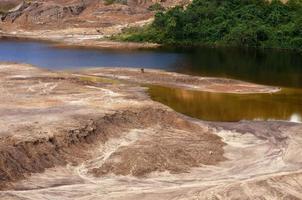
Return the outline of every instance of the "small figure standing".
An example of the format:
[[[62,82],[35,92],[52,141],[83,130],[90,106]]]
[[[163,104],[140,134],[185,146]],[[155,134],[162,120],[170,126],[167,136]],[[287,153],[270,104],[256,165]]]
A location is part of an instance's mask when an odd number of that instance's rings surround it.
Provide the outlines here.
[[[144,73],[144,68],[141,68],[141,73]]]

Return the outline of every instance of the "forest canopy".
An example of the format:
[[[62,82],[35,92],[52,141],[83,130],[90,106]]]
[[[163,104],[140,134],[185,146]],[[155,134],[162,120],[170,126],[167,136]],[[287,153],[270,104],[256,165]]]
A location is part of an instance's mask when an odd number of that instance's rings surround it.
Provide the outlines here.
[[[216,45],[235,46],[260,47],[298,49],[302,50],[302,0],[290,0],[286,3],[283,3],[278,0],[274,0],[270,2],[262,0],[194,0],[191,4],[186,7],[175,7],[167,11],[163,11],[156,13],[154,22],[152,24],[142,28],[133,28],[125,29],[123,33],[117,36],[118,39],[126,41],[145,42],[153,42],[162,44],[177,45]]]

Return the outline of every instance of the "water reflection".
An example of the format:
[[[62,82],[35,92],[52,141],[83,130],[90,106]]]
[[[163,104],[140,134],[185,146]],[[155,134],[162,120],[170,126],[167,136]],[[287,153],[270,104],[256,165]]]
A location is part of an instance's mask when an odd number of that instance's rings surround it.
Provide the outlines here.
[[[27,41],[8,39],[0,39],[0,62],[3,61],[18,62],[31,64],[52,69],[86,68],[89,67],[131,67],[158,68],[170,70],[169,66],[172,66],[183,58],[181,54],[174,52],[165,51],[165,52],[154,50],[126,50],[120,49],[118,50],[102,49],[74,48],[58,48],[48,43],[32,41]]]
[[[23,62],[53,69],[63,69],[74,67],[108,66],[156,68],[196,75],[233,78],[256,83],[286,87],[298,88],[302,89],[302,54],[290,51],[263,50],[247,49],[217,48],[208,48],[204,47],[193,49],[182,49],[184,48],[173,49],[139,50],[132,51],[118,50],[106,50],[86,49],[66,48],[62,49],[53,47],[49,44],[39,42],[11,40],[0,40],[0,61]],[[177,111],[198,118],[206,120],[223,121],[238,121],[244,119],[276,119],[294,121],[301,121],[302,111],[302,92],[298,89],[287,89],[277,94],[258,94],[248,95],[218,94],[203,92],[198,92],[154,86],[151,86],[149,91],[152,98],[173,108]]]
[[[302,88],[302,54],[297,52],[268,49],[265,50],[253,49],[223,48],[197,48],[184,51],[185,56],[181,63],[180,61],[174,66],[179,72],[198,75],[233,78],[262,84],[279,86],[284,87],[291,87]]]
[[[301,122],[302,120],[301,115],[294,113],[296,114],[294,114],[290,117],[289,121],[294,122]]]
[[[302,110],[302,90],[296,89],[284,89],[280,92],[273,94],[235,94],[217,93],[193,91],[188,90],[171,88],[160,86],[150,86],[149,93],[152,99],[160,102],[168,106],[181,113],[188,115],[192,117],[210,121],[224,121],[228,122],[232,121],[249,120],[281,120],[301,122]]]
[[[302,88],[302,54],[291,51],[262,50],[230,48],[209,48],[205,47],[186,49],[188,48],[167,48],[148,50],[109,50],[104,49],[100,50],[83,48],[56,48],[47,43],[28,41],[23,41],[8,39],[0,40],[0,61],[22,62],[52,69],[63,69],[77,67],[77,68],[103,66],[151,68],[157,68],[191,74],[206,76],[224,77],[237,79],[251,82],[286,87]]]

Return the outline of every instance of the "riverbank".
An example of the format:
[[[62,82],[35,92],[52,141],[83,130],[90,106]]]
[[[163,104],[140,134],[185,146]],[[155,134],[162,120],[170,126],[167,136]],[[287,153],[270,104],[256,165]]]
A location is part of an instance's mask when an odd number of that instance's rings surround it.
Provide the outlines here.
[[[301,198],[302,164],[298,158],[302,151],[302,128],[300,123],[278,122],[248,121],[232,123],[208,122],[193,119],[177,113],[163,105],[152,101],[140,85],[144,79],[150,83],[165,84],[176,87],[183,87],[178,82],[201,88],[207,81],[212,92],[221,90],[220,86],[211,88],[210,84],[237,85],[237,81],[219,81],[219,79],[209,79],[201,80],[188,76],[154,70],[141,74],[140,70],[128,69],[121,70],[113,69],[96,69],[78,72],[53,72],[28,65],[4,63],[0,65],[1,98],[0,113],[0,158],[1,186],[0,199],[62,199],[66,200],[82,198],[97,199],[173,199],[242,198],[253,199],[257,198],[276,199],[286,196],[288,198]],[[229,92],[244,92],[252,88],[247,83],[241,85],[240,91],[235,87],[227,87]],[[254,86],[253,91],[263,92],[264,86]]]
[[[168,72],[163,70],[147,69],[115,68],[111,68],[107,67],[105,68],[86,69],[78,72],[80,73],[91,76],[103,77],[107,78],[127,81],[141,84],[145,84],[162,85],[172,87],[181,88],[199,91],[203,91],[219,93],[235,93],[239,94],[264,93],[273,93],[277,92],[281,90],[279,87],[267,86],[236,80],[223,78],[205,77],[186,75],[178,73],[172,72]]]
[[[27,31],[16,31],[8,32],[0,30],[0,39],[10,39],[23,40],[40,41],[47,42],[51,43],[54,47],[65,48],[77,48],[75,47],[84,48],[109,49],[143,49],[156,48],[162,46],[154,43],[144,43],[128,42],[124,42],[112,41],[106,38],[107,36],[102,35],[98,33],[93,29],[89,28],[89,29],[80,28],[78,29],[72,29],[54,31],[50,30],[39,30],[31,32]]]
[[[61,29],[35,29],[31,30],[13,27],[10,27],[10,25],[3,24],[3,28],[0,29],[0,39],[3,38],[23,40],[34,40],[48,42],[53,43],[54,46],[63,48],[66,47],[98,48],[121,49],[131,49],[152,48],[156,48],[160,46],[159,44],[151,43],[122,42],[114,41],[107,39],[110,36],[121,32],[123,28],[127,27],[140,26],[151,23],[153,21],[153,17],[149,17],[148,19],[144,20],[140,20],[126,24],[109,26],[110,27],[102,27],[101,29],[94,27],[73,27]]]

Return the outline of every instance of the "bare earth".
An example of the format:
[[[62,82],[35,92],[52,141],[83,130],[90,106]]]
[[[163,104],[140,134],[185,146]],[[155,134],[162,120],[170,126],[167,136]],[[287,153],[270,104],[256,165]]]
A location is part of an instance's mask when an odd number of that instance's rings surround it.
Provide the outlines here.
[[[104,200],[146,200],[248,199],[302,199],[302,160],[300,156],[302,152],[302,124],[276,121],[267,122],[255,121],[245,121],[233,123],[207,122],[193,119],[177,113],[165,106],[152,101],[145,93],[145,84],[156,84],[212,92],[243,93],[267,93],[278,92],[280,88],[259,85],[234,80],[191,76],[157,70],[146,70],[142,74],[139,69],[100,68],[74,72],[53,72],[22,64],[0,63],[0,200],[33,200],[40,199],[55,200],[59,199],[66,200]],[[58,47],[74,46],[102,48],[153,48],[159,46],[155,44],[122,43],[105,41],[107,36],[118,33],[125,27],[142,26],[151,22],[154,14],[147,8],[158,1],[149,0],[143,1],[130,0],[125,4],[121,3],[107,4],[103,1],[95,0],[39,0],[29,1],[25,4],[18,0],[4,0],[0,6],[11,9],[4,14],[0,14],[0,37],[26,38],[53,41]],[[166,8],[190,2],[189,0],[168,0],[159,2]]]
[[[176,5],[183,5],[188,4],[191,0],[168,0],[164,1],[144,0],[124,0],[126,1],[118,0],[112,4],[102,0],[41,0],[25,1],[26,3],[20,0],[16,7],[8,11],[4,14],[0,14],[0,37],[7,37],[26,38],[60,42],[60,46],[85,46],[101,48],[153,48],[159,46],[155,44],[150,44],[122,43],[106,41],[107,37],[121,32],[123,28],[142,26],[151,23],[155,12],[148,10],[149,6],[157,2],[166,8],[172,7]],[[9,2],[16,4],[18,0],[5,0]]]
[[[93,69],[74,73],[60,72],[52,72],[27,65],[3,63],[0,66],[0,169],[0,199],[18,200],[23,199],[50,199],[54,200],[93,199],[137,200],[144,199],[266,199],[302,199],[302,161],[300,157],[302,150],[302,125],[298,123],[276,122],[246,121],[234,123],[206,122],[186,117],[161,104],[154,102],[146,95],[145,88],[139,85],[144,78],[148,83],[165,84],[175,87],[185,87],[216,92],[221,90],[222,84],[229,92],[244,93],[250,90],[254,92],[273,92],[276,88],[257,85],[231,80],[193,77],[160,71],[147,71],[143,74],[133,69],[118,70],[114,69]]]
[[[108,41],[108,37],[121,32],[124,28],[133,27],[140,27],[152,22],[154,15],[157,11],[149,11],[149,6],[159,3],[163,7],[167,9],[178,5],[187,6],[192,0],[29,0],[0,0],[0,37],[7,37],[26,38],[44,40],[58,42],[60,46],[73,46],[103,48],[125,48],[129,49],[138,48],[154,48],[159,46],[158,44],[140,43],[123,43]],[[7,4],[16,6],[1,14],[2,7],[6,7]]]
[[[205,77],[186,75],[178,73],[172,72],[167,72],[162,70],[148,69],[144,69],[143,74],[141,70],[133,68],[111,68],[107,67],[105,68],[87,69],[79,72],[80,74],[84,74],[89,76],[92,75],[92,76],[108,78],[143,84],[150,84],[163,85],[172,87],[176,87],[194,90],[213,92],[236,93],[246,94],[247,93],[272,93],[280,91],[280,88],[276,87],[267,86],[235,80],[223,78]]]

